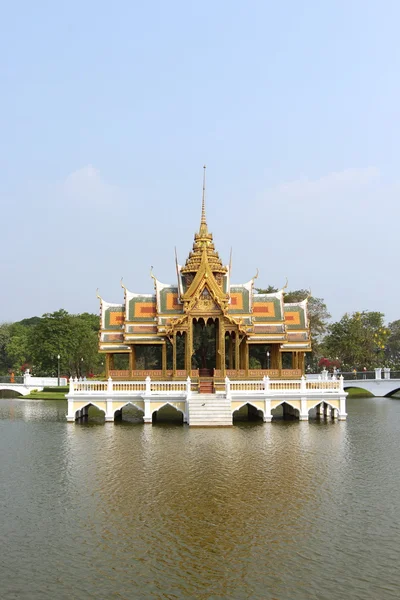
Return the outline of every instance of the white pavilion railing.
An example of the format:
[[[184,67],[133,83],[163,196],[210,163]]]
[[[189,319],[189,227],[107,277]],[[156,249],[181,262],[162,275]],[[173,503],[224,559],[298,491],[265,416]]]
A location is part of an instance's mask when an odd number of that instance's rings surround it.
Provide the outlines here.
[[[270,395],[275,395],[292,393],[296,395],[320,393],[344,393],[343,380],[343,376],[337,379],[323,380],[320,378],[316,380],[306,380],[304,376],[299,380],[272,380],[268,377],[264,377],[262,381],[232,381],[227,378],[225,380],[225,388],[226,394],[231,396],[251,394],[251,395],[258,394],[261,396]]]
[[[188,398],[191,394],[191,380],[189,376],[186,381],[153,381],[148,376],[145,381],[114,381],[110,378],[106,381],[89,381],[75,378],[71,378],[69,384],[69,397],[88,395],[115,397],[127,395],[132,396],[148,396],[155,395],[184,397]],[[285,395],[290,394],[296,396],[320,394],[344,394],[343,377],[336,379],[317,379],[307,380],[304,376],[299,380],[274,380],[266,376],[261,380],[252,380],[232,381],[226,376],[225,381],[225,394],[230,397],[244,396],[248,395],[265,396]]]
[[[156,381],[152,381],[148,376],[145,381],[128,381],[124,382],[118,381],[114,381],[110,378],[106,381],[89,381],[75,378],[71,378],[69,384],[69,392],[68,396],[85,395],[117,396],[122,395],[158,395],[156,394],[181,396],[191,392],[191,381],[189,377],[186,381],[177,381],[173,382],[169,381],[164,382]]]

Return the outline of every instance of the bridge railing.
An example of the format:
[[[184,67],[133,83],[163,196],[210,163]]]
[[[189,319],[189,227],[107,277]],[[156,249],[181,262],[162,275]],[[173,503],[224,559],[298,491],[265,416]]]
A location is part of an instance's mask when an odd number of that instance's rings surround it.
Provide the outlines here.
[[[400,379],[400,371],[396,371],[389,368],[385,368],[379,369],[379,368],[372,371],[357,371],[345,372],[341,373],[345,380],[354,380],[377,379]]]
[[[22,376],[0,376],[0,383],[10,384],[15,383],[20,384],[24,382],[24,377]]]

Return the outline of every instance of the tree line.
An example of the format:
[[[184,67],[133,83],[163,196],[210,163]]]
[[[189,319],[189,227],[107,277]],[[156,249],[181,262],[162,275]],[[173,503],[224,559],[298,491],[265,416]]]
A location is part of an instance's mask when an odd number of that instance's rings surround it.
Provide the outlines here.
[[[104,372],[104,355],[98,354],[99,315],[85,313],[73,315],[62,309],[52,313],[47,313],[40,317],[34,317],[17,322],[0,324],[0,376],[12,372],[19,374],[29,367],[35,376],[56,376],[59,366],[61,375],[70,376],[85,376],[98,375]],[[308,297],[308,308],[313,350],[307,356],[308,369],[317,372],[321,364],[338,366],[344,371],[371,369],[385,366],[400,371],[400,319],[385,325],[384,313],[373,311],[347,313],[337,322],[330,322],[330,316],[324,299],[310,296],[308,290],[287,291],[284,296],[284,302],[299,302]],[[256,289],[260,293],[269,293],[277,291],[276,287],[270,286],[264,289]],[[143,368],[149,368],[147,362],[154,362],[151,352],[148,358],[143,357]]]
[[[6,374],[12,372],[17,374],[29,367],[36,376],[57,376],[59,366],[61,375],[72,376],[87,376],[91,374],[100,373],[103,369],[104,356],[98,353],[99,316],[93,314],[85,313],[73,315],[62,309],[52,313],[48,313],[40,317],[34,317],[13,323],[0,323],[0,374]]]

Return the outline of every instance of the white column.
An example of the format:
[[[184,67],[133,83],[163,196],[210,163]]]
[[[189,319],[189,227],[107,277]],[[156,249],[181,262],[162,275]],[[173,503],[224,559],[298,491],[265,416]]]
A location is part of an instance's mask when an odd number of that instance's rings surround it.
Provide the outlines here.
[[[307,403],[307,398],[303,397],[300,401],[300,413],[299,420],[301,421],[308,420],[309,416],[308,414]]]
[[[145,387],[146,385],[145,391],[146,395],[150,395],[151,393],[151,380],[150,376],[147,376],[145,380]]]
[[[264,382],[264,390],[265,392],[269,392],[270,388],[270,377],[268,376],[264,376],[263,380]]]
[[[186,398],[188,401],[191,396],[191,380],[189,376],[188,375],[186,382]]]
[[[271,422],[272,418],[271,409],[271,399],[269,398],[265,398],[264,403],[264,422]]]
[[[384,373],[384,379],[390,379],[390,368],[387,368],[387,367],[383,369]]]
[[[70,399],[68,399],[68,407],[67,414],[66,419],[67,417],[67,422],[75,422],[75,418],[74,401]]]
[[[325,403],[324,406],[324,415],[326,418],[330,418],[331,416],[331,406],[329,404]]]
[[[338,419],[341,420],[346,420],[347,416],[346,409],[346,396],[340,396],[339,403],[339,412]]]
[[[24,373],[24,381],[23,379],[24,384],[29,386],[31,381],[31,376],[30,371],[31,370],[27,369],[26,370]]]
[[[381,375],[382,371],[381,368],[376,368],[374,369],[375,373],[375,379],[379,379],[379,380],[381,379]]]
[[[150,397],[144,397],[144,410],[145,408],[144,415],[144,423],[149,424],[153,423],[152,422],[152,416],[150,402]]]
[[[113,401],[110,397],[106,401],[106,410],[105,421],[108,422],[114,422],[114,418]]]
[[[226,375],[225,380],[225,391],[226,397],[227,399],[231,399],[231,386],[230,388],[231,383],[230,380]]]

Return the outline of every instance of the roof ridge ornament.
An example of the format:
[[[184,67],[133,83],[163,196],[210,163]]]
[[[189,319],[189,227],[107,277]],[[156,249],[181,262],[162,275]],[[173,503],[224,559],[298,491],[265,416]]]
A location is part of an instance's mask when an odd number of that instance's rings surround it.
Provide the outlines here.
[[[203,234],[208,232],[206,217],[205,201],[206,177],[206,165],[204,165],[203,168],[203,178],[202,199],[202,203],[201,220],[199,234]]]

